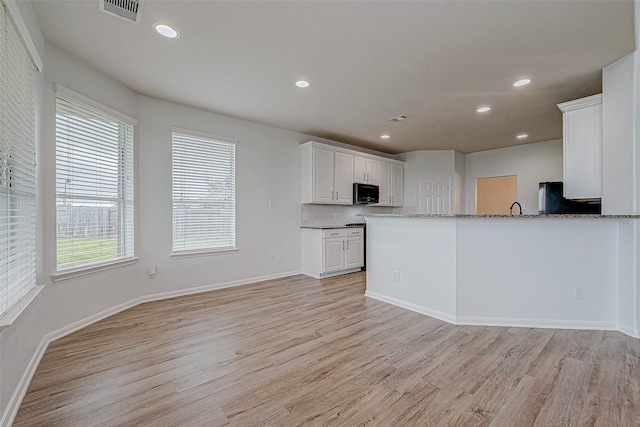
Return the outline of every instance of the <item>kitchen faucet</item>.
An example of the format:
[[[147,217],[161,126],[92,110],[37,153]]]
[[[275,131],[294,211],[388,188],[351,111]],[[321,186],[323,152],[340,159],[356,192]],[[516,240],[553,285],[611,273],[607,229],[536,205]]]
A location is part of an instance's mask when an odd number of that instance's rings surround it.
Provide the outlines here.
[[[520,203],[516,201],[510,206],[509,210],[512,217],[513,215],[513,208],[516,204],[519,208],[519,215],[522,215],[522,207]]]

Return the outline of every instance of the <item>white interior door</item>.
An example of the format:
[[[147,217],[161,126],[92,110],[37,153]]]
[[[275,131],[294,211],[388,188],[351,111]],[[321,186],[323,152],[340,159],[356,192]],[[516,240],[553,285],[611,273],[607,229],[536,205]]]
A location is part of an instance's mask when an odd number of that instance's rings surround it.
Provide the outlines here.
[[[420,213],[431,214],[451,214],[451,209],[450,181],[449,178],[422,178],[420,184]]]

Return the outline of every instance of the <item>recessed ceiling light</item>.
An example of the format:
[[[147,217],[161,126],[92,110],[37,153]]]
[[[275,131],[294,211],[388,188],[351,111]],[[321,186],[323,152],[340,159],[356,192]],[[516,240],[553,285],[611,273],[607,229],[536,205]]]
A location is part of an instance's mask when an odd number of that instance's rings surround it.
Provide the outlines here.
[[[179,32],[170,26],[169,26],[165,24],[154,24],[154,29],[160,34],[165,37],[174,39],[179,37]]]
[[[529,84],[532,81],[529,79],[522,79],[513,83],[513,86],[518,87],[524,86]]]
[[[520,134],[515,137],[519,139],[524,139],[528,137],[528,134],[522,133],[524,134]]]
[[[489,111],[492,109],[488,106],[483,106],[476,109],[478,110],[475,110],[479,113],[484,113]]]
[[[308,81],[304,80],[299,80],[295,82],[295,85],[300,88],[306,88],[310,86],[310,84]]]
[[[523,80],[519,80],[513,84],[516,87],[525,86],[531,83],[531,79],[521,79]]]
[[[383,134],[379,137],[382,139],[389,139],[390,137],[390,135],[388,134]]]

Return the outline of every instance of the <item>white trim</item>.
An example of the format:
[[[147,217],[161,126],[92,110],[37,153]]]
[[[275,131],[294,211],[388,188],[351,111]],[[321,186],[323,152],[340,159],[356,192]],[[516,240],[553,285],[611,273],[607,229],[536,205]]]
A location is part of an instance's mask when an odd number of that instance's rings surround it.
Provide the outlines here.
[[[209,256],[223,255],[240,252],[238,248],[233,248],[231,249],[222,249],[220,250],[210,249],[199,251],[194,251],[174,252],[170,254],[170,259],[177,259],[194,257]]]
[[[45,335],[26,368],[15,391],[8,404],[5,412],[0,420],[0,426],[9,427],[13,422],[30,383],[41,359],[50,343],[85,327],[125,310],[143,303],[183,296],[232,287],[256,283],[298,275],[302,272],[298,270],[282,273],[209,285],[186,289],[166,292],[138,297],[78,321]]]
[[[365,296],[422,314],[456,325],[496,326],[503,327],[518,327],[541,328],[567,329],[586,330],[608,330],[619,331],[634,337],[638,338],[638,330],[632,330],[629,328],[622,328],[614,322],[581,320],[549,319],[509,318],[476,317],[470,316],[457,316],[428,308],[374,292],[366,290]]]
[[[81,94],[58,83],[54,83],[54,91],[58,94],[68,97],[79,103],[89,107],[96,108],[109,115],[129,125],[138,126],[138,120],[127,115],[119,111],[105,105],[93,99]]]
[[[457,318],[457,325],[497,326],[504,327],[552,328],[557,329],[592,330],[601,330],[614,331],[618,330],[618,326],[615,322],[603,321],[576,320],[554,319],[540,319],[518,318],[502,318],[461,316]]]
[[[591,96],[579,99],[566,102],[565,103],[557,104],[558,107],[563,113],[591,106],[598,105],[602,104],[602,93]]]
[[[133,258],[122,259],[75,269],[63,270],[55,273],[51,275],[53,282],[57,282],[84,276],[104,271],[129,265],[137,263],[140,258],[138,257],[131,257]]]
[[[226,137],[217,135],[209,134],[205,132],[196,131],[188,129],[172,126],[171,129],[172,134],[177,133],[197,138],[201,138],[211,140],[233,144],[238,145],[238,139],[236,138]]]
[[[17,5],[17,0],[3,0],[8,10],[22,40],[34,64],[40,73],[43,69],[43,61],[37,49],[35,44],[22,15]],[[31,7],[30,2],[28,7]]]
[[[456,325],[456,319],[455,315],[435,310],[422,306],[416,304],[410,303],[372,291],[367,290],[365,293],[365,297],[371,298],[403,308],[438,319]]]
[[[19,302],[5,313],[0,319],[0,331],[5,327],[10,326],[19,316],[24,310],[36,297],[44,288],[44,285],[37,285],[26,294],[25,296],[21,298]]]
[[[320,273],[319,275],[315,275],[308,273],[301,273],[309,277],[311,277],[317,279],[321,279],[338,276],[355,272],[357,272],[361,271],[362,267],[355,267],[350,269],[327,273]]]
[[[640,338],[640,329],[627,325],[618,324],[617,330],[622,333],[626,335],[630,336],[634,338]]]

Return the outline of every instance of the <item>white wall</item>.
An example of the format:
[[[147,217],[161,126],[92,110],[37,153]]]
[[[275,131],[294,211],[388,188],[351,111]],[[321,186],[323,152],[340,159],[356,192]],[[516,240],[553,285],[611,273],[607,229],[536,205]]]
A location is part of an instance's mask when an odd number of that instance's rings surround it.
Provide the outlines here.
[[[602,210],[604,214],[626,214],[635,212],[635,182],[634,160],[635,130],[633,126],[636,102],[633,90],[636,71],[637,52],[633,52],[603,69],[603,145]]]
[[[477,178],[498,176],[517,175],[517,199],[524,207],[523,211],[527,214],[537,214],[538,208],[538,182],[553,181],[563,181],[563,157],[562,140],[552,140],[537,143],[467,154],[466,159],[465,212],[475,214],[475,187]]]
[[[152,281],[142,274],[140,284],[144,293],[152,293],[271,275],[296,272],[300,270],[300,232],[299,225],[301,160],[298,146],[304,137],[299,134],[146,97],[140,97],[139,194],[139,231],[143,274],[150,265],[157,265],[158,275]],[[170,259],[171,243],[171,126],[238,139],[236,151],[236,203],[237,253],[214,256]],[[275,263],[268,262],[271,254],[275,255]],[[269,200],[274,200],[274,208],[269,208]]]
[[[367,254],[372,264],[367,269],[367,295],[385,301],[454,323],[465,324],[599,329],[613,329],[617,327],[619,259],[618,243],[621,224],[629,220],[524,218],[426,218],[367,217]],[[583,299],[574,299],[574,286],[583,286]],[[398,272],[400,280],[395,280],[394,272]]]

